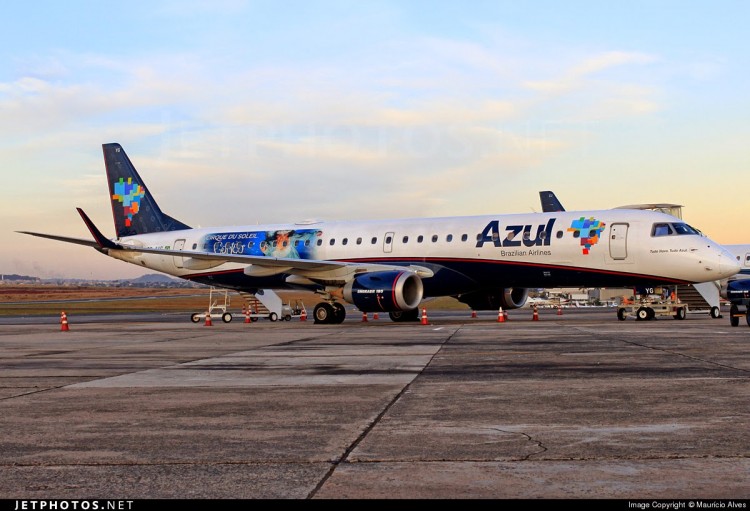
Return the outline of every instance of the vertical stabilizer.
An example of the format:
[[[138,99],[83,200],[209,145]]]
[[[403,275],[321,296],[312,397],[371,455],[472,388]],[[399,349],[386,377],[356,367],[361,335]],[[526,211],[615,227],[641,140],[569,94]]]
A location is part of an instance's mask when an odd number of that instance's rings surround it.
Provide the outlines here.
[[[539,193],[543,212],[563,212],[566,210],[559,201],[553,192],[549,191],[540,191]]]
[[[103,144],[103,150],[117,238],[148,233],[189,229],[190,227],[163,213],[119,143]]]

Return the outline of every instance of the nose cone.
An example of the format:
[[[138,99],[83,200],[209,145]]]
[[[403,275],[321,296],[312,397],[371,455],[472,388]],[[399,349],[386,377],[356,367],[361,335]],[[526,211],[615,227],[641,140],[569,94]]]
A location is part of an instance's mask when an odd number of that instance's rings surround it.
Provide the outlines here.
[[[736,274],[741,270],[741,266],[739,262],[730,252],[723,248],[718,247],[715,268],[709,269],[716,272],[715,280],[721,280],[732,276]],[[708,270],[710,265],[707,265]]]

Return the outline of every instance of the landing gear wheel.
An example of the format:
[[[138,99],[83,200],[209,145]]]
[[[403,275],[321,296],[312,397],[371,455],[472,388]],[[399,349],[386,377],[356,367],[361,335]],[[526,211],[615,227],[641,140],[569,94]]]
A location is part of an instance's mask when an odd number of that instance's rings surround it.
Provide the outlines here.
[[[334,313],[332,320],[333,324],[342,324],[346,316],[346,311],[344,306],[338,302],[334,302],[332,305]]]
[[[715,306],[711,308],[710,314],[711,318],[716,319],[720,318],[721,317],[720,310],[718,307]]]
[[[330,324],[332,319],[334,315],[334,309],[332,305],[326,302],[321,302],[315,306],[313,313],[314,320],[314,324]]]
[[[730,308],[730,325],[733,327],[738,327],[739,325],[739,310],[737,306],[738,305],[732,304]]]
[[[420,321],[419,312],[419,308],[416,308],[409,311],[399,311],[389,312],[389,316],[392,321],[397,322]]]
[[[269,315],[269,319],[271,322],[275,322],[278,320],[278,316],[275,312],[271,312]]]
[[[643,307],[641,307],[637,310],[636,315],[636,319],[640,321],[651,319],[647,308]]]
[[[225,323],[230,323],[232,320],[232,314],[230,313],[224,313],[222,316],[222,321]]]
[[[676,309],[674,318],[680,320],[684,320],[686,316],[686,312],[684,307],[680,307]]]
[[[617,319],[621,321],[622,321],[626,320],[626,316],[625,314],[626,312],[624,308],[620,308],[617,312]]]
[[[194,323],[199,323],[201,320],[202,315],[198,313],[195,313],[191,315],[191,321]]]

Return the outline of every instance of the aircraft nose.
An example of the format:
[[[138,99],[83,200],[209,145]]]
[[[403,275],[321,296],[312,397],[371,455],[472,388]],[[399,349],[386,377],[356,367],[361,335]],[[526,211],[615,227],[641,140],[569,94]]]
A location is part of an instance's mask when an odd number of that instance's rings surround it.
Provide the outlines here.
[[[719,280],[733,276],[741,270],[741,265],[733,255],[724,249],[719,249],[719,253],[717,255],[717,263],[714,268],[717,274],[716,280]],[[708,264],[706,268],[710,271],[711,269]]]
[[[730,254],[727,254],[731,257],[723,257],[720,266],[720,270],[723,276],[720,278],[725,278],[730,277],[736,274],[741,270],[741,266],[739,261],[734,257]]]

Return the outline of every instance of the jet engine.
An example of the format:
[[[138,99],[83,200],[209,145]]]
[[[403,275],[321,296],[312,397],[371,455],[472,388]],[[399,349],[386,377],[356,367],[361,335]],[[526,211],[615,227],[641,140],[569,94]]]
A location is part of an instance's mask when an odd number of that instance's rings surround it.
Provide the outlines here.
[[[466,304],[473,310],[497,310],[501,307],[504,309],[516,309],[524,306],[528,296],[528,288],[504,288],[496,291],[479,291],[458,295],[456,298],[461,302]]]
[[[423,284],[419,276],[409,271],[378,271],[358,275],[343,287],[343,296],[346,301],[353,304],[362,312],[389,312],[415,309],[422,300],[423,292]]]

